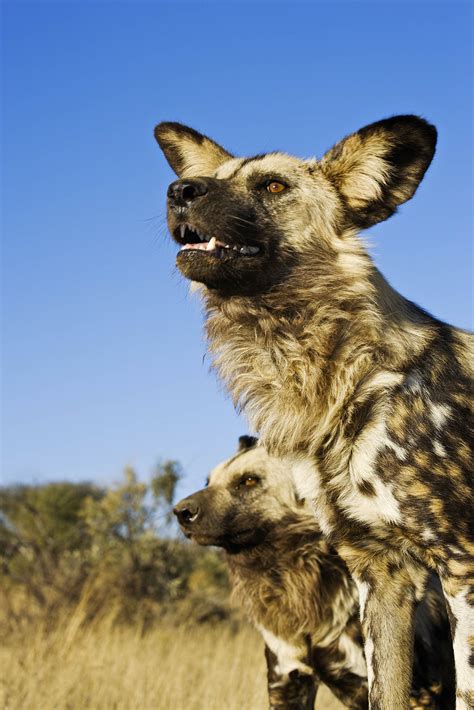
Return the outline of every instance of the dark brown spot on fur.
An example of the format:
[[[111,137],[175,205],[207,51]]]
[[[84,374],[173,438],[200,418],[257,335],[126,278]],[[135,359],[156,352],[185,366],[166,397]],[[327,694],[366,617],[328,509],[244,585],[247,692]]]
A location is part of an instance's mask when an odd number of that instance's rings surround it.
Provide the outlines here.
[[[372,497],[376,495],[376,491],[373,485],[370,481],[366,480],[360,482],[358,482],[357,487],[360,492],[364,495],[370,497]]]

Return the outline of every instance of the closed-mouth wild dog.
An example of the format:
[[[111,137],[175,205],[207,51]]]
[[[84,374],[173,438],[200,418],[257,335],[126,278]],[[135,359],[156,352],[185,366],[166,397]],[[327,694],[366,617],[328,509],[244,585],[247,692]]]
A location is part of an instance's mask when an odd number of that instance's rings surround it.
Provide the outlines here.
[[[415,596],[425,582],[427,567],[438,572],[449,611],[456,667],[458,708],[474,708],[473,647],[474,634],[472,448],[472,336],[439,321],[394,291],[375,267],[357,232],[386,219],[414,194],[434,155],[437,129],[418,116],[394,116],[365,127],[342,140],[319,160],[302,160],[278,152],[237,159],[206,136],[177,123],[161,123],[154,133],[178,179],[168,190],[168,227],[181,248],[176,261],[184,276],[199,283],[206,313],[206,328],[213,365],[271,455],[289,456],[301,496],[311,500],[324,533],[342,556],[358,586],[368,674],[370,707],[374,710],[405,710],[409,699]]]
[[[271,456],[251,437],[240,437],[238,453],[217,466],[210,474],[207,487],[179,502],[174,509],[185,535],[203,545],[218,545],[225,549],[232,583],[234,597],[263,636],[268,670],[268,693],[271,708],[302,710],[312,710],[319,683],[324,682],[346,707],[362,709],[368,707],[367,676],[358,611],[358,592],[344,563],[323,537],[312,512],[298,496],[291,476],[284,462]],[[409,707],[449,709],[454,707],[454,667],[449,626],[445,605],[436,579],[431,579],[433,585],[417,608],[415,632],[415,672]]]

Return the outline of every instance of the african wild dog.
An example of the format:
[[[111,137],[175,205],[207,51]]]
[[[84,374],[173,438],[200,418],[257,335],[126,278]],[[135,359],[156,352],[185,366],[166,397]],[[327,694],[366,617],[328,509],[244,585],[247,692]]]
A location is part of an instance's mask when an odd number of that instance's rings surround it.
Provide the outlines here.
[[[291,475],[284,462],[271,456],[251,437],[240,437],[238,453],[211,471],[207,487],[179,502],[174,509],[185,535],[203,545],[218,545],[226,550],[234,597],[263,636],[268,670],[268,689],[270,708],[312,710],[320,681],[326,684],[346,707],[363,709],[368,707],[367,676],[358,611],[358,592],[344,563],[323,537],[312,510],[297,494]],[[417,610],[415,638],[415,672],[409,707],[447,709],[454,707],[454,665],[448,619],[438,582],[435,578]]]
[[[457,708],[474,707],[473,646],[474,637],[472,448],[472,337],[439,321],[394,291],[373,264],[357,232],[385,219],[414,194],[435,152],[436,128],[416,116],[395,116],[365,127],[342,140],[319,160],[301,160],[278,152],[244,159],[236,158],[208,138],[178,123],[161,123],[155,130],[156,138],[179,178],[168,189],[168,224],[173,237],[182,247],[176,260],[184,276],[199,284],[207,316],[206,328],[214,366],[271,455],[289,456],[302,496],[312,501],[322,528],[345,561],[359,589],[372,709],[405,710],[408,701],[411,670],[414,600],[425,582],[427,567],[438,571],[450,612],[457,677]]]

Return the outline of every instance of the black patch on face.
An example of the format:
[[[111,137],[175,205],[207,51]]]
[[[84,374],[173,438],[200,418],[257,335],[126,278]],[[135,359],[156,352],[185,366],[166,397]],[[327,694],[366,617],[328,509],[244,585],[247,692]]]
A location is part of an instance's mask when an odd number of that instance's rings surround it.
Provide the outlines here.
[[[204,177],[198,181],[207,188],[206,193],[184,207],[175,208],[171,203],[168,207],[168,221],[170,232],[178,243],[183,244],[179,236],[179,227],[184,224],[191,224],[208,238],[215,237],[218,242],[231,247],[230,249],[219,248],[211,251],[200,249],[187,249],[179,251],[176,261],[178,267],[185,277],[201,283],[225,296],[239,295],[250,296],[265,292],[287,279],[296,262],[296,255],[289,250],[283,251],[280,247],[281,239],[276,226],[264,203],[250,193],[240,192],[227,181]],[[243,247],[255,247],[259,249],[258,254],[244,255],[239,250]]]
[[[275,527],[275,523],[264,519],[260,510],[253,511],[249,510],[245,494],[235,496],[224,509],[216,494],[216,489],[211,486],[198,491],[185,499],[199,508],[199,515],[192,521],[181,520],[180,525],[185,535],[202,545],[211,545],[221,547],[231,554],[238,553],[255,547],[263,543]],[[179,509],[179,502],[174,509]]]
[[[176,264],[184,276],[190,280],[205,284],[210,290],[215,291],[224,297],[237,296],[254,296],[266,292],[271,288],[276,286],[288,277],[294,264],[294,259],[289,256],[285,258],[276,256],[270,243],[263,253],[253,256],[239,256],[223,251],[218,254],[208,253],[201,250],[187,250],[179,252],[176,259]]]
[[[232,509],[223,517],[222,524],[222,533],[219,539],[218,546],[222,547],[230,554],[234,554],[251,549],[262,544],[266,540],[269,533],[274,526],[259,515],[241,510],[244,506],[240,506],[236,509]]]

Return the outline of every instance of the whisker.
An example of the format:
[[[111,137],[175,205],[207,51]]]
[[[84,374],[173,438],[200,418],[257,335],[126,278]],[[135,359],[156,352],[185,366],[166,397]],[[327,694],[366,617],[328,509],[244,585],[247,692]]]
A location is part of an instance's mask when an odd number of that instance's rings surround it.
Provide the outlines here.
[[[137,221],[142,222],[147,222],[160,219],[158,220],[164,221],[166,218],[166,216],[163,216],[161,213],[160,215],[156,215],[148,218],[142,218]]]
[[[247,224],[251,226],[255,226],[253,222],[247,219],[241,217],[237,215],[234,215],[230,214],[229,217],[234,220],[239,221],[245,224]]]

